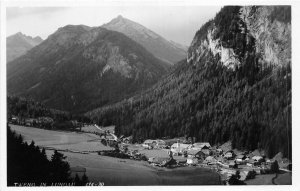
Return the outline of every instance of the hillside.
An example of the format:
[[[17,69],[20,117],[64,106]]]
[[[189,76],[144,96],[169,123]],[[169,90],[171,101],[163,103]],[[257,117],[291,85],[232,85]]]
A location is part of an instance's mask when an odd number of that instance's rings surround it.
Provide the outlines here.
[[[39,45],[35,47],[22,56],[8,64],[7,69],[7,87],[9,95],[23,96],[43,103],[47,106],[53,108],[78,113],[90,110],[101,106],[119,101],[140,91],[149,87],[160,79],[166,72],[169,66],[165,63],[155,57],[134,41],[119,32],[110,31],[101,27],[93,28],[81,25],[69,25],[60,28]]]
[[[116,124],[116,134],[133,135],[135,141],[141,139],[163,137],[177,137],[182,136],[195,137],[197,141],[204,141],[213,144],[221,144],[231,140],[233,148],[252,150],[257,149],[264,149],[270,158],[280,151],[287,157],[291,159],[291,12],[291,8],[287,6],[254,6],[248,7],[224,6],[213,20],[207,22],[197,32],[189,49],[187,60],[177,65],[169,75],[149,89],[140,94],[116,104],[94,110],[85,114],[101,125]]]
[[[27,36],[19,32],[20,33],[17,33],[8,37],[7,36],[6,42],[7,60],[7,62],[14,60],[14,59],[23,55],[29,50],[42,42],[43,40],[38,36],[34,38],[30,36]]]
[[[140,44],[144,47],[155,56],[160,59],[171,64],[172,65],[186,58],[186,49],[184,46],[174,42],[170,42],[154,32],[139,24],[121,16],[119,16],[108,23],[101,26],[107,29],[120,32],[124,34],[135,41]]]

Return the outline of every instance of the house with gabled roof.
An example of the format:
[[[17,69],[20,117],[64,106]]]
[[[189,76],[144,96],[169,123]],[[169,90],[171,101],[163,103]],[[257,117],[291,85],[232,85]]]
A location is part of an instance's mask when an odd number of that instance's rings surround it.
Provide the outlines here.
[[[203,151],[193,150],[188,150],[187,153],[188,157],[191,158],[195,158],[204,160],[206,156],[205,153],[201,152]]]
[[[181,154],[185,151],[189,150],[192,146],[191,144],[175,143],[171,146],[171,151],[175,154]]]
[[[199,143],[194,143],[193,146],[194,149],[199,149],[200,150],[204,147],[211,148],[211,147],[210,143],[206,142],[197,142]]]

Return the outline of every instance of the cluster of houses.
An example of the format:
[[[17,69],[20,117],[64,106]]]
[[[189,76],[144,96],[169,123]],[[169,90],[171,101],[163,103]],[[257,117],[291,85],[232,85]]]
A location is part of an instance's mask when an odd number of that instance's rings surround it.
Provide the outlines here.
[[[28,126],[32,127],[32,126],[36,127],[51,128],[53,127],[54,120],[50,117],[46,117],[30,118],[23,118],[16,116],[12,116],[12,117],[9,121],[10,123],[18,125]]]
[[[158,139],[156,140],[152,140],[148,139],[147,141],[146,139],[142,145],[144,148],[149,149],[160,149],[168,147],[166,146],[166,142],[162,140]]]
[[[14,116],[12,116],[9,120],[8,118],[8,122],[12,124],[24,126],[42,128],[51,129],[56,128],[60,126],[59,124],[57,125],[54,119],[50,117],[42,116],[43,117],[29,118]],[[63,126],[67,126],[72,128],[73,129],[80,129],[80,132],[84,124],[75,120],[72,120],[68,121],[63,121]]]
[[[149,163],[154,163],[158,166],[163,166],[176,156],[176,160],[183,158],[180,162],[184,161],[186,165],[190,165],[211,166],[211,168],[221,169],[223,172],[232,173],[236,173],[237,169],[241,170],[245,170],[246,172],[255,171],[256,174],[265,173],[269,172],[272,164],[276,159],[267,159],[264,154],[256,150],[252,152],[247,151],[243,152],[236,150],[232,150],[231,148],[213,147],[207,142],[196,143],[192,144],[186,144],[177,142],[171,145],[169,151],[171,154],[170,158],[159,161],[159,157],[153,157],[149,158]],[[162,143],[165,141],[159,140],[146,140],[143,144],[143,148],[168,148]],[[179,161],[176,162],[179,163]]]
[[[222,150],[221,148],[213,147],[207,142],[203,142],[205,143],[183,144],[179,143],[175,143],[171,146],[171,150],[174,155],[181,155],[187,158],[187,164],[195,165],[200,163],[210,165],[220,165],[224,167],[231,168],[236,168],[240,165],[244,165],[250,167],[255,167],[259,166],[263,164],[267,164],[272,162],[271,160],[267,160],[261,153],[257,152],[240,152],[229,149],[227,150]]]

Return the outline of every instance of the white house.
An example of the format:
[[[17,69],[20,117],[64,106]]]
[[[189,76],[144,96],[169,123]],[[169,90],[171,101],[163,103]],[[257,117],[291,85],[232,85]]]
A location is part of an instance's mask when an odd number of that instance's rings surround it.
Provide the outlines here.
[[[191,157],[187,158],[187,164],[193,165],[194,164],[198,164],[198,159],[196,158]]]
[[[171,146],[171,150],[174,154],[178,154],[178,153],[182,154],[184,150],[185,151],[189,150],[192,146],[191,144],[190,144],[175,143]]]
[[[153,147],[155,143],[155,141],[153,140],[148,139],[147,141],[146,139],[142,145],[143,147],[148,148],[148,149],[153,148]]]
[[[251,158],[254,159],[252,160],[259,162],[264,159],[263,158],[262,156],[255,156]]]
[[[199,143],[194,143],[193,145],[193,149],[197,149],[201,150],[202,148],[206,146],[206,147],[211,148],[211,147],[210,143],[206,142],[197,142]]]
[[[157,140],[153,140],[156,147],[161,148],[165,146],[166,145],[165,141],[159,139]]]

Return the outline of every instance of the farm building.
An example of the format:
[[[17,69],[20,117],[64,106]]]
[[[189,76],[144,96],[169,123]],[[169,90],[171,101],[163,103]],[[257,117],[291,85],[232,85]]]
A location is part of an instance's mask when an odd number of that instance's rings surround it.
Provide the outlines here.
[[[199,160],[197,158],[193,157],[187,159],[187,164],[194,165],[194,164],[198,164],[199,162]]]
[[[130,152],[129,150],[129,155],[132,156],[141,155],[141,152],[140,154],[138,150],[131,150]]]
[[[263,161],[263,157],[261,156],[253,156],[252,159],[256,162],[262,162]]]
[[[11,121],[10,122],[14,124],[18,124],[19,122],[19,118],[16,116],[12,116]]]
[[[211,164],[216,164],[217,162],[217,161],[213,156],[210,156],[206,157],[206,158],[203,162],[204,164],[213,165]]]
[[[223,153],[227,153],[225,152],[232,150],[232,148],[231,141],[229,141],[225,143],[218,147],[221,149],[222,149]]]
[[[230,161],[229,166],[229,168],[237,168],[238,166],[236,162],[234,161]]]
[[[250,158],[253,158],[255,156],[264,156],[265,155],[264,151],[261,151],[257,149],[252,152],[248,154],[249,159]]]
[[[159,140],[154,140],[154,146],[158,148],[162,148],[166,146],[166,145],[165,141],[158,139]]]
[[[224,156],[224,158],[229,159],[233,159],[235,155],[233,151],[231,150],[230,150],[226,152]]]
[[[192,146],[193,145],[188,144],[174,143],[171,147],[171,151],[175,154],[179,154],[178,153],[182,154],[184,150],[185,151],[189,150]]]
[[[131,143],[132,141],[132,136],[128,136],[130,137],[126,137],[122,139],[122,143],[123,142],[127,144]]]
[[[209,149],[210,148],[205,145],[206,146],[202,147],[201,151],[207,156],[209,156],[211,154],[211,150]]]
[[[207,142],[198,142],[200,143],[195,143],[192,145],[192,149],[197,149],[195,150],[199,149],[200,150],[205,147],[210,148],[211,148],[211,145]]]
[[[236,157],[236,161],[239,163],[241,163],[245,161],[246,157],[247,156],[241,154]]]
[[[253,159],[249,159],[251,160],[247,161],[246,165],[252,167],[260,165],[262,163],[260,161],[256,161]]]
[[[121,144],[120,143],[119,148],[121,151],[126,153],[127,151],[128,153],[129,148],[128,150],[129,145],[125,144]]]
[[[176,164],[176,161],[175,160],[171,158],[157,157],[152,157],[148,159],[148,162],[151,164],[163,167],[164,166],[175,164]]]
[[[142,145],[143,147],[149,149],[153,148],[156,142],[153,140],[148,139],[147,141],[146,139]]]
[[[25,126],[34,126],[35,122],[36,124],[36,119],[30,118],[26,119],[25,120]]]
[[[216,150],[217,155],[218,154],[222,154],[223,152],[223,150],[219,148],[217,149]]]
[[[201,151],[193,150],[189,150],[188,149],[187,154],[189,158],[194,158],[203,159],[204,161],[205,157],[205,154]]]

